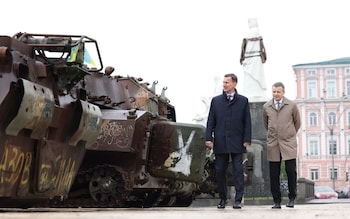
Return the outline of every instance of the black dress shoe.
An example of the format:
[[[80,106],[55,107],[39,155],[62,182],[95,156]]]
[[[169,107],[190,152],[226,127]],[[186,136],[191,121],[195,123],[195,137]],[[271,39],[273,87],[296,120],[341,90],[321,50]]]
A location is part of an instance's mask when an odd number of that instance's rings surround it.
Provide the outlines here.
[[[242,207],[241,203],[239,202],[235,202],[235,204],[233,206],[234,209],[241,209]]]
[[[281,209],[281,207],[280,203],[274,203],[274,206],[273,204],[272,209]]]
[[[226,204],[227,204],[227,201],[222,199],[218,205],[217,206],[218,209],[224,209]]]
[[[289,200],[286,205],[286,207],[294,208],[294,199],[289,199]]]

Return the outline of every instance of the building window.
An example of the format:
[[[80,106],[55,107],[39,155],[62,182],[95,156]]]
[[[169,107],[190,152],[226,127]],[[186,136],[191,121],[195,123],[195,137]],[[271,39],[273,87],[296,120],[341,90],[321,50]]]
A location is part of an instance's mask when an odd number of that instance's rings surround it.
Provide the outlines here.
[[[348,76],[350,73],[350,68],[346,68],[348,69],[345,69],[345,72]]]
[[[318,174],[319,170],[318,172],[318,169],[311,169],[310,172],[311,176],[311,180],[315,181],[319,179]]]
[[[309,126],[317,126],[317,114],[315,112],[311,112],[309,115]]]
[[[348,112],[347,115],[347,125],[350,129],[350,112]]]
[[[334,98],[336,95],[336,90],[335,92],[336,85],[335,87],[336,83],[335,80],[329,80],[325,83],[327,83],[327,97],[330,98]]]
[[[316,83],[316,81],[307,81],[307,85],[308,95],[309,98],[314,98],[318,97],[315,95],[317,94],[316,89],[317,91],[316,86],[317,88]]]
[[[326,72],[328,76],[334,76],[336,73],[335,69],[327,69]]]
[[[331,154],[336,155],[337,153],[337,141],[335,140],[334,139],[332,143],[332,140],[329,140],[329,155],[333,155]]]
[[[349,95],[350,95],[350,80],[347,80],[346,83],[346,94]]]
[[[316,70],[312,69],[308,70],[307,71],[307,75],[310,76],[316,76]]]
[[[346,156],[349,156],[350,154],[350,139],[348,139],[348,151],[344,153],[346,153]]]
[[[309,142],[309,154],[312,156],[318,155],[318,140],[316,139],[310,139]]]
[[[336,180],[338,179],[338,169],[336,168],[334,168],[334,177],[333,174],[332,168],[330,168],[330,179],[333,180],[333,179]]]
[[[334,112],[330,112],[328,115],[328,125],[336,125],[336,114]]]

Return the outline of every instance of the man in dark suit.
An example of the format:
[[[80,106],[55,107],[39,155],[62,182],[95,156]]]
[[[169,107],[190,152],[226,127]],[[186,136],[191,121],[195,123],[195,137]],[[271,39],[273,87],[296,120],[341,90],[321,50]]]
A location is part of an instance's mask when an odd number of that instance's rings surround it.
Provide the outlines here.
[[[215,155],[215,165],[216,177],[220,202],[217,206],[219,209],[223,209],[227,203],[227,192],[226,173],[228,166],[230,156],[232,160],[234,181],[236,192],[233,208],[240,209],[244,191],[244,180],[242,158],[243,153],[247,152],[246,147],[250,145],[251,141],[251,120],[249,103],[247,98],[237,93],[236,87],[237,83],[237,76],[232,73],[224,75],[223,86],[223,93],[212,98],[206,128],[205,143],[207,147],[213,147],[213,151]]]

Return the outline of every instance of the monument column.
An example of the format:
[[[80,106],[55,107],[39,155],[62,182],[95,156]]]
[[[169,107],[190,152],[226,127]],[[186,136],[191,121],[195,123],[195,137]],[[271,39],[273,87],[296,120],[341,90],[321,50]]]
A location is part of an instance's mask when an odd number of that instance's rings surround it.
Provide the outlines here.
[[[262,116],[263,105],[268,101],[264,70],[263,65],[266,61],[266,51],[263,43],[263,39],[259,33],[257,19],[251,17],[248,21],[250,32],[247,37],[243,39],[241,51],[240,63],[243,67],[243,71],[244,75],[243,80],[243,94],[249,99],[252,123],[252,145],[246,149],[254,154],[254,163],[252,180],[252,184],[246,187],[246,196],[255,197],[255,196],[259,197],[270,196],[269,169],[267,158],[266,138],[267,132],[264,126]]]

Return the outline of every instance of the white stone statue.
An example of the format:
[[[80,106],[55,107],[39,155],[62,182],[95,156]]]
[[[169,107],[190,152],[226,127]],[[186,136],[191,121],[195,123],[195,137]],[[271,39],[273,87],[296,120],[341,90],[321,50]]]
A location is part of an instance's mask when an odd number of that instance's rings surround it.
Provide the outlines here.
[[[267,101],[268,99],[266,92],[267,91],[263,66],[266,60],[266,53],[265,48],[263,42],[263,38],[260,36],[258,28],[257,19],[251,17],[248,21],[250,33],[247,37],[243,39],[240,61],[241,65],[243,65],[244,76],[243,87],[243,95],[247,96],[250,102],[254,102]]]
[[[201,97],[201,101],[204,105],[204,111],[200,113],[197,113],[193,119],[196,123],[202,125],[206,127],[207,119],[209,111],[211,101],[214,96],[218,95],[223,92],[222,81],[222,76],[216,76],[213,78],[214,82],[214,91],[212,95],[204,97],[204,96]]]

